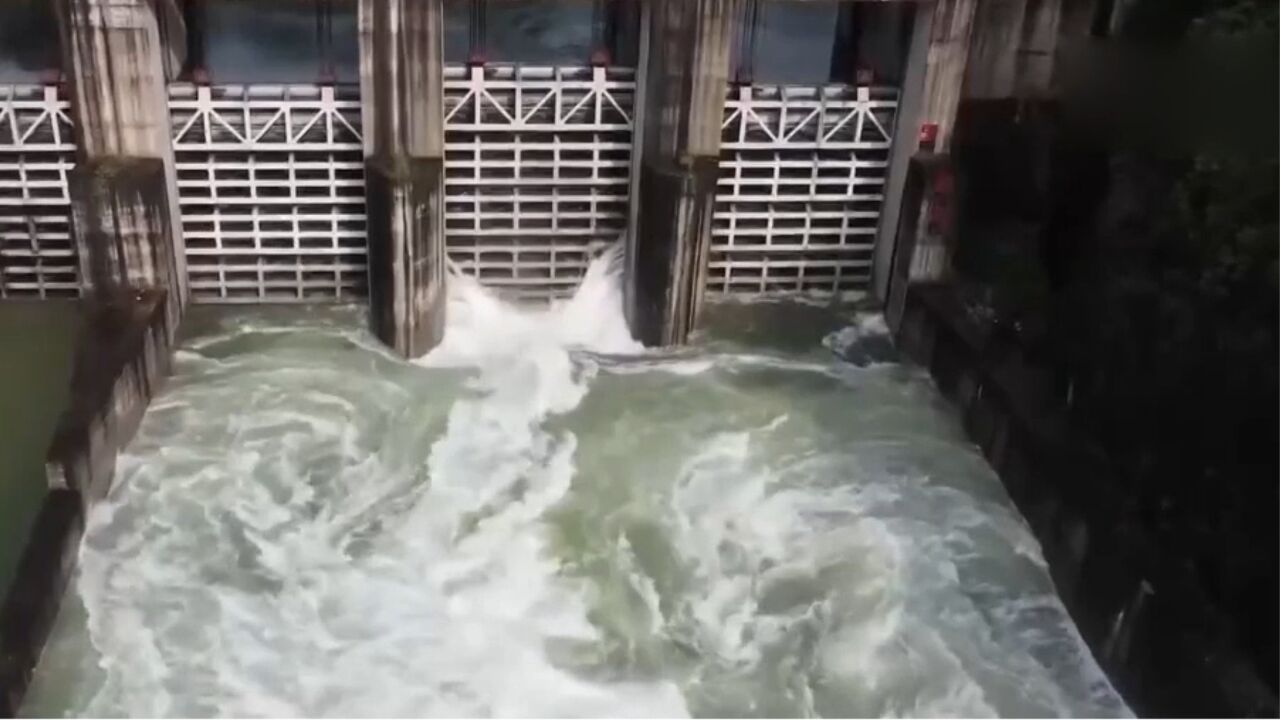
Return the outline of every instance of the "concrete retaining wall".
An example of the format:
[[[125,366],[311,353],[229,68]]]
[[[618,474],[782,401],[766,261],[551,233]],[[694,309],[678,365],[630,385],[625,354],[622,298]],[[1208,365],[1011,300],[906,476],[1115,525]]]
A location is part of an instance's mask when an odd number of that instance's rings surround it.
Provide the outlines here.
[[[1087,643],[1123,695],[1139,714],[1169,716],[1277,716],[1277,700],[1239,651],[1228,622],[1204,596],[1182,561],[1153,543],[1128,505],[1121,478],[1098,447],[1073,428],[1053,397],[1050,379],[1026,364],[1017,348],[991,338],[968,314],[952,287],[945,283],[914,283],[908,288],[896,338],[903,353],[929,369],[940,391],[958,406],[967,433],[980,446],[1039,540],[1058,590]]]
[[[16,715],[56,616],[63,595],[72,576],[88,510],[110,491],[118,451],[131,440],[147,407],[169,370],[171,334],[166,313],[166,293],[162,290],[124,291],[86,301],[86,319],[76,345],[70,405],[64,409],[45,461],[50,484],[11,585],[0,609],[0,718]]]

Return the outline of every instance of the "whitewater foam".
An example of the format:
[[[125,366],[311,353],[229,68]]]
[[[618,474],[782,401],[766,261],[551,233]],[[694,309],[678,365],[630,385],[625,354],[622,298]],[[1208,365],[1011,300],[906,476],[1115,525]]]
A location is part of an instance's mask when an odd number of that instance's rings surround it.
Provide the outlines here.
[[[417,362],[427,367],[474,366],[487,367],[535,352],[553,349],[561,351],[583,350],[606,354],[627,355],[643,352],[643,346],[631,337],[623,313],[621,284],[618,280],[622,251],[621,246],[615,245],[606,249],[593,259],[578,288],[570,298],[552,301],[548,307],[512,305],[481,286],[475,278],[464,274],[451,275],[447,289],[446,329],[441,344]]]
[[[445,338],[438,348],[411,365],[398,361],[355,327],[359,320],[315,314],[286,322],[240,317],[185,345],[176,357],[177,372],[118,465],[116,490],[89,517],[74,594],[87,616],[63,612],[25,712],[106,715],[238,715],[529,716],[1126,714],[1088,654],[1054,594],[1036,544],[988,468],[930,402],[932,389],[917,375],[755,352],[647,352],[625,331],[614,249],[595,260],[574,297],[542,308],[512,307],[465,277],[450,277]]]

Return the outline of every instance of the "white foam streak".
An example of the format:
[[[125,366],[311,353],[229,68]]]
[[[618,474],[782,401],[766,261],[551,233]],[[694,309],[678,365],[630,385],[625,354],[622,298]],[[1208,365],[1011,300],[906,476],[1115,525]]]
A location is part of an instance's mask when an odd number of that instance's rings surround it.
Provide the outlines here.
[[[613,246],[593,260],[574,295],[566,300],[553,301],[547,308],[513,306],[482,288],[474,278],[464,275],[454,275],[449,278],[446,332],[440,345],[418,361],[428,367],[477,366],[487,367],[508,362],[512,357],[550,351],[589,350],[597,353],[625,355],[639,353],[644,347],[631,337],[624,317],[620,282],[617,274],[620,262],[621,246]]]
[[[821,702],[848,712],[895,717],[994,716],[1000,714],[987,689],[998,692],[1001,705],[1020,714],[1071,714],[1076,702],[1106,684],[1094,664],[1077,656],[1067,666],[1045,663],[1033,633],[992,633],[982,612],[958,589],[972,582],[958,576],[955,543],[968,543],[969,533],[990,533],[1014,553],[1029,537],[1025,527],[1011,528],[997,511],[978,524],[970,499],[940,489],[865,485],[847,474],[843,483],[797,484],[783,480],[782,470],[817,480],[852,470],[841,456],[826,456],[810,467],[791,461],[782,464],[758,447],[786,425],[787,416],[780,416],[760,427],[718,435],[683,465],[672,499],[676,547],[695,570],[691,590],[685,597],[699,647],[717,660],[706,667],[730,667],[729,678],[703,678],[704,684],[756,677],[768,659],[781,653],[813,667],[797,671],[819,681]],[[928,506],[935,496],[955,498],[940,507],[941,524],[922,528],[885,514],[909,492],[915,505]],[[1050,595],[1037,595],[1038,622],[1067,623],[1062,605]],[[1029,596],[995,605],[995,612],[1022,616]],[[1098,702],[1093,711],[1123,712],[1106,690],[1089,699]],[[814,701],[807,683],[789,713],[805,709]],[[1081,647],[1077,636],[1048,633],[1065,647]],[[804,638],[808,632],[819,638],[809,661]],[[1063,693],[1063,683],[1083,683],[1074,699]],[[999,627],[1020,624],[1006,615]]]
[[[436,538],[436,566],[427,571],[446,599],[438,621],[456,629],[460,642],[441,649],[450,666],[466,668],[451,681],[466,687],[482,677],[487,704],[479,709],[498,716],[527,715],[560,716],[686,714],[677,689],[668,683],[590,683],[555,667],[545,656],[541,644],[551,638],[587,641],[597,638],[579,591],[560,578],[538,524],[543,514],[563,498],[570,486],[576,440],[571,433],[552,434],[539,425],[548,415],[570,412],[581,402],[596,368],[589,360],[573,358],[573,350],[630,354],[642,349],[626,332],[612,253],[595,260],[575,296],[545,309],[520,308],[501,302],[467,277],[450,278],[447,332],[440,346],[418,362],[426,367],[476,367],[478,397],[460,399],[450,410],[447,429],[429,455],[430,492],[399,531],[408,543],[422,542],[413,536],[426,526],[448,534]]]
[[[990,492],[993,476],[968,477],[969,451],[944,431],[911,382],[806,357],[726,352],[648,353],[626,332],[614,249],[594,261],[574,297],[542,308],[514,307],[463,276],[449,278],[446,334],[439,348],[407,365],[372,347],[367,334],[317,318],[300,326],[241,319],[177,353],[178,371],[119,463],[117,488],[89,516],[76,589],[86,608],[89,644],[64,652],[97,657],[96,695],[47,709],[90,715],[403,716],[676,716],[690,713],[786,715],[967,715],[1125,712],[1065,619],[1026,525]],[[827,342],[834,348],[884,330],[871,320]],[[953,488],[917,466],[956,476]]]
[[[329,715],[338,714],[501,716],[684,715],[685,707],[676,686],[662,682],[595,682],[554,664],[544,648],[549,641],[595,642],[580,586],[564,577],[548,548],[541,517],[565,496],[574,474],[575,436],[542,428],[544,418],[573,410],[585,394],[596,367],[576,350],[626,354],[641,349],[626,333],[610,256],[595,262],[574,298],[541,311],[505,305],[465,277],[451,279],[446,340],[422,365],[474,369],[469,392],[454,400],[425,460],[425,485],[412,486],[366,446],[378,439],[357,434],[351,418],[394,399],[345,397],[333,386],[304,394],[306,408],[276,408],[282,395],[268,385],[239,400],[250,412],[228,414],[223,428],[206,427],[199,432],[227,449],[204,457],[201,470],[183,481],[171,475],[194,455],[181,444],[146,458],[125,454],[118,502],[94,511],[82,556],[80,587],[107,682],[89,712],[137,714]],[[152,408],[173,416],[174,424],[207,423],[215,393],[198,389]],[[201,340],[179,356],[179,362],[232,367],[249,359],[215,360],[221,338]],[[312,486],[305,466],[325,461],[337,474],[330,485]],[[270,367],[272,380],[314,383],[308,372]],[[130,499],[156,508],[150,519],[128,510]],[[237,331],[270,335],[279,331],[242,322]],[[172,611],[200,613],[198,625]],[[174,557],[199,558],[195,565],[174,564]]]

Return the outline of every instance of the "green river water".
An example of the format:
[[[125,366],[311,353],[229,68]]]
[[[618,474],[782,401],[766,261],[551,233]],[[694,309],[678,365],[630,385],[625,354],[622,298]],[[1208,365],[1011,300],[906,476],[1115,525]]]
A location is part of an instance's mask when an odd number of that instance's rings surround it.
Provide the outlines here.
[[[547,312],[512,309],[465,282],[450,282],[450,326],[442,349],[413,364],[380,350],[355,309],[196,312],[170,378],[120,462],[116,488],[89,519],[78,572],[26,703],[28,715],[750,716],[1127,715],[1127,709],[1098,669],[1058,600],[1037,544],[996,478],[923,372],[894,362],[854,367],[833,351],[877,331],[875,319],[780,303],[712,308],[725,329],[676,354],[644,351],[629,340],[615,311],[617,290],[594,270],[574,300]]]
[[[72,302],[27,302],[7,301],[0,304],[0,394],[0,486],[0,589],[8,586],[46,487],[44,460],[59,415],[67,399],[75,335],[80,323],[78,305]]]

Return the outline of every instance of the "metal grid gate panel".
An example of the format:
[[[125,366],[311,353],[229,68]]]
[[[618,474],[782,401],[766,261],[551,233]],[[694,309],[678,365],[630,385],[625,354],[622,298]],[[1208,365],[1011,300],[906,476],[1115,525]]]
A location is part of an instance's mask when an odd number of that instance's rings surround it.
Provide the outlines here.
[[[726,105],[707,285],[709,292],[739,294],[794,293],[825,295],[865,290],[870,281],[872,260],[898,100],[896,88],[829,86],[731,86]]]
[[[58,88],[51,86],[12,85],[0,87],[0,297],[48,298],[53,297],[78,297],[80,293],[77,252],[71,232],[68,174],[75,164],[75,148],[67,100],[59,97]]]
[[[365,296],[367,285],[367,250],[364,169],[358,88],[343,86],[205,86],[175,85],[170,87],[170,105],[186,260],[192,298],[198,302],[270,302],[343,301]]]
[[[617,239],[627,226],[634,85],[633,69],[595,67],[448,66],[445,78],[446,146],[446,244],[453,266],[510,296],[539,300],[570,295],[586,270],[594,246]]]

